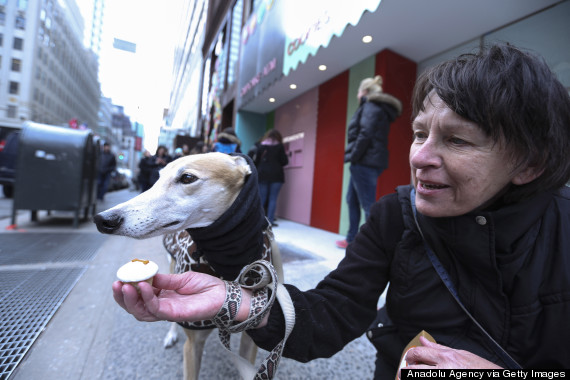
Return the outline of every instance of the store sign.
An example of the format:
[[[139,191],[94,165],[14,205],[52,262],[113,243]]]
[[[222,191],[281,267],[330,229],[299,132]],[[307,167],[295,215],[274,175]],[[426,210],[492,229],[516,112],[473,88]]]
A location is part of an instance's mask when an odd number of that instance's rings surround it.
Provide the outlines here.
[[[285,36],[285,47],[283,69],[283,74],[288,75],[290,71],[296,69],[298,65],[304,63],[310,55],[315,55],[319,48],[328,46],[333,36],[341,36],[348,24],[357,25],[364,11],[374,12],[378,7],[381,0],[353,0],[349,2],[335,2],[332,7],[330,0],[288,0],[286,9],[282,17]]]
[[[276,81],[307,60],[310,55],[316,53],[320,47],[326,47],[334,36],[341,36],[348,24],[356,25],[365,11],[375,12],[382,0],[351,0],[351,2],[323,0],[261,0],[253,13],[242,30],[241,37],[238,109],[259,95]]]
[[[242,30],[242,39],[239,81],[239,98],[238,107],[248,102],[257,96],[266,88],[282,76],[284,36],[282,25],[282,16],[284,7],[288,6],[288,2],[284,0],[262,0]]]
[[[261,80],[271,73],[276,69],[277,60],[278,59],[274,58],[266,64],[260,72],[259,72],[246,83],[240,90],[240,96],[243,97],[245,96],[259,84]]]

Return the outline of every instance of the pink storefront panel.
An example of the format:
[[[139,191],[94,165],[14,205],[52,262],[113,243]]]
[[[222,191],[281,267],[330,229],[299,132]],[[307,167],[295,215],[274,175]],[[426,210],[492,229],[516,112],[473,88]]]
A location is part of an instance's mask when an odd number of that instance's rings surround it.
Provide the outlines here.
[[[285,169],[285,183],[280,192],[277,205],[276,216],[300,223],[309,225],[311,218],[311,208],[313,189],[313,181],[315,162],[316,129],[317,119],[318,89],[314,88],[301,95],[288,103],[282,106],[275,111],[274,127],[281,133],[291,154],[289,158],[291,163]]]

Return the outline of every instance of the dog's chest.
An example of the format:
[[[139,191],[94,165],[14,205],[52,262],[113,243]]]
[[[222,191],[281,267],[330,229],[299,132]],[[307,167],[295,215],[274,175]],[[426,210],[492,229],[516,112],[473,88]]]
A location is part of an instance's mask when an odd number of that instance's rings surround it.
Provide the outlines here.
[[[190,234],[186,230],[182,230],[177,232],[164,235],[163,240],[163,244],[165,248],[175,262],[174,273],[178,274],[190,271],[196,271],[212,275],[219,277],[208,263],[206,259],[202,256],[198,262],[192,258],[192,254],[198,249]],[[272,230],[269,226],[263,232],[263,243],[261,255],[261,259],[266,260],[271,262],[271,242],[274,238]],[[232,279],[224,279],[227,280],[234,280]]]
[[[190,271],[196,271],[209,274],[218,277],[212,268],[202,256],[199,263],[192,258],[192,254],[197,250],[197,246],[186,229],[178,232],[164,235],[163,241],[164,246],[175,262],[174,273],[178,274]],[[275,238],[270,226],[263,231],[263,236],[262,259],[271,262],[271,241]],[[185,328],[195,330],[216,328],[214,324],[210,319],[205,321],[189,322],[182,322],[178,324]]]

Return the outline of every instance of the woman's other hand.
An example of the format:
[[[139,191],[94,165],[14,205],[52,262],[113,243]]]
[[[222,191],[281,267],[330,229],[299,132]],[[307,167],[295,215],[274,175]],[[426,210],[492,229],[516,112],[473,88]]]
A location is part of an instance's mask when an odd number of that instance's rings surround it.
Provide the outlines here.
[[[415,347],[409,350],[405,360],[411,364],[404,368],[408,369],[495,369],[502,368],[485,359],[467,351],[454,349],[430,341],[424,337],[420,337],[421,346]]]

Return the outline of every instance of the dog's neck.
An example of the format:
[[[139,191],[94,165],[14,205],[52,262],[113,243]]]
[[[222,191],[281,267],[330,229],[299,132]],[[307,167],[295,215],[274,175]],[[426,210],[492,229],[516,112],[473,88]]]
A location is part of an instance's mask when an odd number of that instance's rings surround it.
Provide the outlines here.
[[[263,237],[263,232],[268,226],[268,222],[265,217],[259,194],[257,176],[257,172],[251,159],[247,155],[242,155],[247,161],[251,168],[252,173],[246,177],[244,184],[236,199],[227,211],[212,224],[206,227],[187,229],[197,247],[198,252],[203,255],[214,271],[225,280],[235,280],[244,266],[262,257]]]

